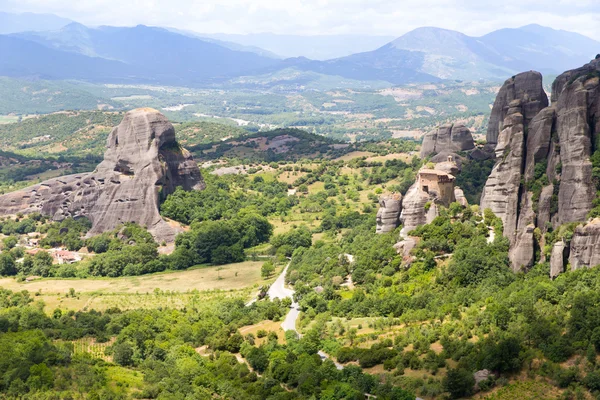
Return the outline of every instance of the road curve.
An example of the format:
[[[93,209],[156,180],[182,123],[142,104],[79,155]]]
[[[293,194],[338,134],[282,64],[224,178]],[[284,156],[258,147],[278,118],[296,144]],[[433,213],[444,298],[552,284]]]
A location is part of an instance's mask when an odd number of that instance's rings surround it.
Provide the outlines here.
[[[293,298],[294,290],[290,289],[285,286],[285,277],[288,269],[291,263],[291,259],[281,273],[270,287],[267,293],[270,299],[280,298],[281,299],[288,298],[292,299],[292,303],[289,311],[281,325],[283,330],[286,331],[290,330],[295,332],[299,337],[301,336],[296,329],[296,323],[300,313],[300,309],[298,303],[295,302]],[[318,354],[322,360],[331,359],[331,357],[322,351],[319,351]],[[338,370],[342,370],[344,366],[333,360],[332,360]],[[247,304],[248,306],[255,302],[257,298],[255,298],[248,303]]]

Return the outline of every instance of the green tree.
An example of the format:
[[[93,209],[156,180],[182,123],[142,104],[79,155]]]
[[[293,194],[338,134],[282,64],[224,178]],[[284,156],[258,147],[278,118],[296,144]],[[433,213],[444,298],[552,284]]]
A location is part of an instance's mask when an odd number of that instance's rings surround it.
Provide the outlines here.
[[[470,395],[472,392],[475,384],[475,380],[472,373],[467,370],[459,368],[460,369],[449,369],[443,381],[444,390],[449,393],[451,397],[456,399]]]
[[[264,263],[263,264],[261,268],[261,276],[266,279],[267,278],[271,276],[274,272],[275,271],[275,267],[272,261],[268,261]]]
[[[114,362],[120,365],[125,366],[129,366],[133,364],[133,348],[129,343],[125,342],[114,344],[113,349],[113,358]]]

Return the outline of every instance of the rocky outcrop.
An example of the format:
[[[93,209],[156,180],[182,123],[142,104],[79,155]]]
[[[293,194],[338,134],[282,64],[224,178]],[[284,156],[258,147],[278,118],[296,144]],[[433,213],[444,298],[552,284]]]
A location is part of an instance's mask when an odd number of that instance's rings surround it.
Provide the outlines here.
[[[428,202],[431,208],[430,196],[419,189],[418,184],[414,183],[408,190],[403,200],[403,207],[400,218],[402,224],[404,229],[407,233],[419,226],[427,223],[427,216],[428,210],[425,209]]]
[[[402,195],[398,193],[393,193],[395,194],[384,195],[380,197],[379,202],[380,207],[377,213],[377,217],[376,233],[385,233],[390,232],[397,228],[400,224],[400,216],[402,209]]]
[[[455,201],[457,202],[464,207],[466,207],[468,206],[468,202],[464,194],[463,190],[459,187],[455,187],[454,190]]]
[[[600,218],[598,218],[585,225],[580,225],[575,230],[571,242],[569,260],[571,266],[571,270],[575,270],[586,267],[588,268],[600,265]]]
[[[394,249],[395,249],[397,253],[402,255],[403,264],[407,267],[411,265],[414,260],[414,256],[411,255],[411,251],[415,248],[416,244],[416,239],[409,237],[407,237],[394,245]]]
[[[493,149],[498,142],[498,138],[504,127],[504,121],[511,106],[509,105],[515,100],[519,100],[521,105],[521,114],[523,115],[524,125],[528,126],[532,118],[539,113],[539,111],[548,106],[548,99],[542,85],[542,76],[539,72],[529,71],[514,76],[506,81],[501,88],[495,100],[490,116],[486,138],[487,144]]]
[[[55,220],[73,217],[85,216],[91,220],[92,226],[89,235],[98,234],[115,228],[124,222],[134,222],[147,227],[158,241],[173,241],[176,231],[162,219],[159,213],[160,198],[172,193],[179,185],[186,190],[199,190],[205,187],[199,170],[190,153],[180,147],[176,140],[173,125],[157,110],[145,108],[127,112],[122,121],[109,135],[104,159],[92,173],[73,175],[54,179],[0,197],[0,209],[2,214],[28,213],[37,211],[50,216]]]
[[[461,124],[451,125],[442,126],[424,136],[421,148],[421,158],[425,158],[431,155],[446,153],[453,153],[463,151],[471,150],[475,148],[475,146],[471,132],[468,128]]]
[[[455,177],[459,175],[461,171],[461,165],[460,158],[452,156],[453,155],[448,155],[445,160],[441,161],[434,161],[432,157],[431,161],[436,163],[435,165],[435,169],[446,173]]]
[[[513,100],[503,123],[503,128],[498,138],[498,142],[495,150],[497,161],[487,181],[482,193],[481,204],[482,209],[490,208],[496,215],[502,219],[504,226],[504,233],[514,244],[514,233],[517,227],[520,189],[524,152],[525,129],[522,111],[522,104],[520,100]]]
[[[554,244],[551,251],[550,262],[550,277],[554,278],[564,271],[565,266],[568,256],[569,248],[562,239]]]
[[[583,67],[560,75],[553,84],[552,105],[546,108],[548,101],[541,84],[541,74],[534,72],[528,72],[509,79],[500,90],[491,115],[488,130],[488,144],[493,145],[497,161],[482,193],[481,209],[491,208],[504,222],[504,234],[511,242],[510,256],[514,270],[520,270],[535,263],[535,254],[540,245],[532,234],[537,227],[542,234],[549,228],[572,222],[585,222],[591,208],[597,189],[592,179],[592,168],[591,157],[600,136],[600,60],[595,60]],[[594,265],[594,256],[587,249],[591,248],[585,237],[591,236],[588,231],[581,231],[571,242],[571,248],[563,251],[569,252],[573,267]],[[552,274],[559,273],[560,249],[556,247],[551,258]]]
[[[473,377],[475,381],[474,390],[476,392],[480,390],[480,386],[479,388],[480,383],[487,380],[492,376],[491,372],[487,369],[483,369],[478,371],[473,374]]]

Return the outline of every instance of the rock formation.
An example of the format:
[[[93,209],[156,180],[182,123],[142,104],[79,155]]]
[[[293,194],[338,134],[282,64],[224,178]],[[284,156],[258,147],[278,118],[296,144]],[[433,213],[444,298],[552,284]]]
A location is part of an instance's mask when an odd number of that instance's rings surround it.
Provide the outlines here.
[[[455,177],[443,171],[428,169],[420,169],[418,173],[416,182],[410,187],[403,200],[403,206],[400,219],[406,233],[417,227],[431,222],[438,214],[438,207],[441,205],[447,207],[456,200],[455,194],[464,195],[460,189],[456,192],[454,185]]]
[[[384,195],[380,197],[379,202],[380,207],[377,213],[377,222],[376,233],[385,233],[390,232],[397,228],[400,224],[400,216],[402,209],[402,195],[398,193],[393,193],[395,194]]]
[[[592,167],[591,156],[597,150],[600,131],[600,60],[596,59],[583,67],[560,75],[553,84],[552,105],[548,107],[548,101],[542,87],[542,76],[536,72],[526,72],[507,80],[496,98],[490,119],[487,135],[488,145],[494,146],[496,161],[482,194],[481,209],[490,208],[504,222],[504,234],[511,242],[510,258],[515,271],[530,267],[535,261],[535,252],[543,246],[534,236],[536,227],[542,235],[550,227],[555,228],[562,224],[573,222],[585,222],[596,194],[596,186],[592,178]],[[589,241],[596,235],[596,227],[588,225],[577,229],[572,241],[563,248],[558,244],[552,248],[551,264],[553,277],[564,268],[565,253],[570,252],[571,265],[573,269],[600,263],[599,250]]]
[[[574,270],[586,267],[592,267],[600,265],[600,219],[596,219],[583,226],[579,226],[576,228],[571,241],[569,260],[572,270]]]
[[[531,120],[539,111],[548,106],[548,98],[542,87],[542,76],[539,72],[529,71],[517,75],[507,80],[501,88],[495,100],[490,116],[486,139],[488,145],[495,146],[498,141],[499,136],[504,127],[504,121],[508,113],[510,107],[510,103],[516,100],[520,100],[521,106],[521,114],[523,115],[524,125],[527,126]]]
[[[554,244],[551,251],[550,262],[550,277],[554,278],[564,271],[564,267],[568,258],[568,252],[569,248],[564,241],[560,240]]]
[[[461,124],[442,126],[424,136],[421,148],[421,158],[425,158],[431,155],[439,154],[452,153],[463,151],[471,150],[475,148],[475,146],[471,132],[468,128]]]
[[[147,227],[158,241],[173,241],[176,231],[160,217],[158,206],[161,198],[171,193],[179,186],[187,190],[200,190],[205,187],[200,172],[190,153],[180,147],[176,140],[174,128],[164,116],[156,110],[145,108],[127,112],[122,121],[109,135],[104,159],[92,173],[67,176],[49,180],[19,191],[0,196],[0,213],[5,215],[19,212],[28,213],[37,211],[50,216],[55,220],[73,217],[85,216],[91,220],[92,227],[88,234],[92,235],[111,230],[126,222],[134,222]]]

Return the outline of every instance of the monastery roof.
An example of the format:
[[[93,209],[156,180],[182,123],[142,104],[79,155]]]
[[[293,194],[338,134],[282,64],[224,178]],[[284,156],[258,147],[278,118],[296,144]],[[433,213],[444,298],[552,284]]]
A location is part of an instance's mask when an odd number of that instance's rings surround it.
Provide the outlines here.
[[[418,173],[419,175],[424,174],[435,175],[439,176],[443,176],[448,177],[448,178],[453,180],[455,178],[454,177],[446,172],[440,170],[430,169],[421,169]]]

